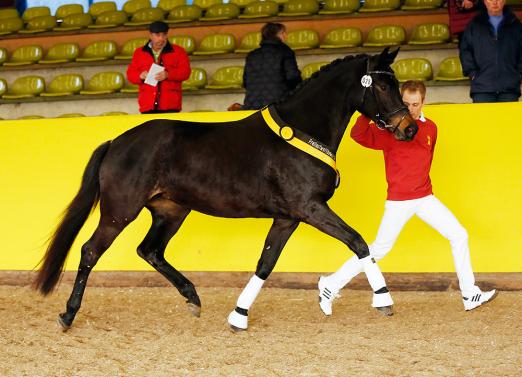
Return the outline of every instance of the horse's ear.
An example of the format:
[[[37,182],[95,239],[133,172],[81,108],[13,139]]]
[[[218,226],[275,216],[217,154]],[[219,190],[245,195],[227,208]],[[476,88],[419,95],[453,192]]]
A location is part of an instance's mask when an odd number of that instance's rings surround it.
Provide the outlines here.
[[[400,49],[400,47],[398,47],[395,51],[389,52],[390,48],[386,47],[382,52],[379,57],[379,65],[382,66],[388,66],[392,64],[396,57]]]

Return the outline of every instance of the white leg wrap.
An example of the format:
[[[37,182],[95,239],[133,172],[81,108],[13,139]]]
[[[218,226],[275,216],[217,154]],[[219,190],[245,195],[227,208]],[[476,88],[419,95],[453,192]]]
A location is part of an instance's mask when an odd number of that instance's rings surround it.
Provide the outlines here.
[[[255,300],[261,289],[265,281],[254,275],[249,281],[240,295],[237,301],[237,306],[243,309],[249,310],[251,306]]]
[[[242,309],[246,313],[251,306],[255,300],[261,289],[265,281],[254,275],[249,281],[240,295],[237,301],[237,308],[232,311],[228,317],[228,323],[232,326],[239,329],[246,330],[248,327],[248,314],[243,314],[242,314],[236,310],[240,310],[242,313]]]
[[[393,301],[391,296],[389,292],[384,293],[376,294],[374,292],[373,297],[372,307],[377,308],[388,306],[392,306],[393,305]]]
[[[364,271],[371,287],[374,292],[386,286],[385,281],[380,269],[371,255],[370,256],[360,259],[361,264],[362,263]]]

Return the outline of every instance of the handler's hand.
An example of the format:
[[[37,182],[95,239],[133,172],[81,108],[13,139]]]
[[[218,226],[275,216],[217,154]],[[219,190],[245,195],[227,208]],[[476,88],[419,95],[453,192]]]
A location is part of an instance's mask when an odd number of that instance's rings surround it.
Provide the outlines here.
[[[140,77],[141,80],[145,80],[148,73],[147,71],[142,71],[144,72],[141,72],[139,77]]]
[[[163,80],[167,79],[168,75],[168,72],[165,70],[160,72],[155,75],[155,79],[159,81],[163,81]]]

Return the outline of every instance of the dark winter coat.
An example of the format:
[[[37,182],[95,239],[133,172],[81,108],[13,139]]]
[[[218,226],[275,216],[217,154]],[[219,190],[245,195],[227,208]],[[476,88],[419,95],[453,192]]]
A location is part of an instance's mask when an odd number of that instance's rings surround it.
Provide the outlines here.
[[[167,42],[161,53],[158,64],[163,66],[168,73],[168,78],[158,83],[155,87],[144,83],[139,77],[141,72],[149,70],[154,61],[152,50],[148,43],[144,46],[136,49],[131,62],[127,70],[127,78],[131,83],[139,85],[139,94],[138,99],[140,112],[144,112],[154,110],[161,110],[165,111],[172,110],[181,110],[182,102],[182,81],[189,79],[191,70],[188,56],[183,48],[179,46],[171,44]]]
[[[243,78],[243,84],[246,90],[246,94],[244,102],[243,109],[259,109],[282,98],[288,92],[297,86],[302,80],[297,64],[295,54],[291,48],[278,39],[276,40],[265,40],[261,42],[261,47],[251,52],[247,55]]]
[[[498,36],[495,37],[493,27],[490,23],[486,9],[482,9],[465,30],[460,46],[460,58],[464,74],[472,79],[471,84],[471,94],[480,93],[510,93],[521,94],[520,88],[522,75],[522,25],[516,16],[509,8],[504,7],[504,18],[498,28]]]

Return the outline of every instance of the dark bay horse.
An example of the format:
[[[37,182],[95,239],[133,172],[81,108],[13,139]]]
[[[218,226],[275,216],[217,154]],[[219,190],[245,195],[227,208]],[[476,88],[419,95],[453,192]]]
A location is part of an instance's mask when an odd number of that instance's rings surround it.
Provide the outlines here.
[[[80,229],[99,200],[101,214],[98,226],[91,237],[81,248],[81,258],[74,286],[64,313],[60,314],[59,322],[65,331],[70,327],[79,309],[90,272],[101,256],[125,227],[146,207],[152,214],[152,225],[136,252],[170,281],[186,299],[192,313],[199,316],[201,304],[193,284],[165,260],[164,253],[167,245],[192,209],[213,216],[237,218],[249,217],[274,219],[263,248],[255,273],[239,297],[236,307],[229,316],[229,325],[235,329],[247,329],[248,312],[263,284],[273,270],[285,244],[300,222],[304,222],[343,242],[363,261],[364,269],[374,293],[374,307],[391,309],[392,300],[380,270],[370,256],[366,242],[328,207],[327,202],[335,191],[338,173],[335,167],[335,155],[351,116],[357,110],[373,119],[377,124],[391,132],[400,140],[411,140],[418,129],[402,101],[397,82],[390,67],[398,52],[385,49],[381,54],[350,56],[332,62],[299,86],[284,99],[239,121],[219,123],[201,123],[160,119],[146,122],[101,145],[95,150],[86,167],[79,191],[66,210],[62,219],[51,239],[34,285],[44,295],[50,293],[58,282],[68,253]]]

